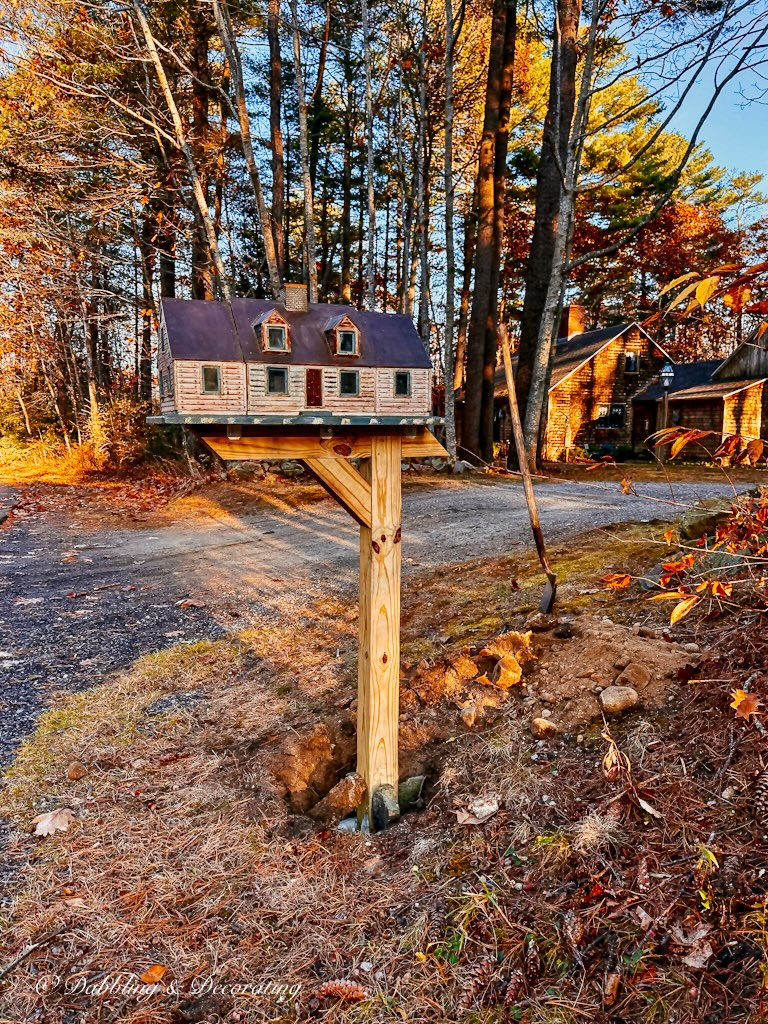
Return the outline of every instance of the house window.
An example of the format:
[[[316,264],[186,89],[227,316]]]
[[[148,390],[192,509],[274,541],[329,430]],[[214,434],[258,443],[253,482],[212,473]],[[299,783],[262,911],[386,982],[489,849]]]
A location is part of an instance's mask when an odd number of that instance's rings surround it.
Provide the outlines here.
[[[220,382],[220,368],[217,366],[202,366],[202,385],[203,393],[208,394],[219,394],[221,389]]]
[[[288,372],[286,368],[273,368],[271,367],[267,369],[267,393],[271,395],[288,395]]]
[[[621,404],[602,404],[598,406],[598,414],[596,424],[598,427],[618,429],[623,427],[625,423],[625,415],[626,407]]]
[[[394,392],[396,397],[409,397],[411,394],[411,376],[409,371],[396,371],[394,377]]]
[[[639,369],[639,353],[628,351],[625,356],[625,372],[632,374],[638,373]]]
[[[359,373],[356,371],[340,370],[339,389],[340,395],[350,397],[359,395]]]
[[[357,355],[357,335],[356,331],[348,329],[338,330],[338,353],[348,355]]]
[[[161,369],[158,376],[159,380],[159,393],[161,398],[165,395],[164,382],[164,373]]]
[[[287,334],[286,327],[282,325],[267,325],[267,349],[273,351],[287,351]]]

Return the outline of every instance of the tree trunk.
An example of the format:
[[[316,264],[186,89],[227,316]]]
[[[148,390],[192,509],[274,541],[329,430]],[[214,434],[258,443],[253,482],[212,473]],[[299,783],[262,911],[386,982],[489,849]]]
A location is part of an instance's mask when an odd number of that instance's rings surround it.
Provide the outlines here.
[[[492,18],[483,128],[478,163],[478,226],[474,273],[474,289],[467,341],[465,403],[462,430],[462,447],[469,454],[482,457],[481,434],[486,333],[496,325],[489,323],[489,298],[494,279],[493,266],[495,255],[495,192],[494,181],[496,133],[498,128],[507,12],[507,0],[494,0]]]
[[[491,281],[489,290],[483,365],[480,447],[483,460],[489,464],[493,459],[494,393],[498,345],[498,301],[501,255],[504,234],[506,203],[506,176],[509,132],[516,40],[517,16],[517,0],[508,0],[506,16],[499,105],[499,114],[494,147],[494,248],[491,266]]]
[[[426,80],[426,50],[428,43],[428,17],[427,0],[422,0],[422,35],[419,53],[418,102],[417,200],[420,278],[418,328],[425,348],[429,353],[431,332],[430,315],[429,216],[427,133],[427,120],[428,114]]]
[[[199,174],[207,211],[209,207],[208,141],[210,132],[209,113],[210,79],[209,46],[212,29],[207,17],[198,5],[190,5],[192,36],[191,68],[193,75],[191,87],[191,103],[192,121],[190,133],[190,141],[194,162]],[[212,255],[208,242],[204,220],[201,213],[196,218],[196,226],[192,240],[192,298],[209,300],[213,298]]]
[[[304,87],[297,0],[290,0],[293,34],[294,64],[298,102],[298,114],[300,137],[300,145],[304,198],[305,242],[306,246],[309,301],[315,304],[318,300],[317,272],[316,259],[313,197],[309,163],[309,144],[306,100]]]
[[[272,198],[271,207],[273,236],[280,279],[285,279],[285,238],[284,234],[285,186],[284,154],[281,115],[282,79],[282,64],[279,34],[280,10],[280,0],[269,0],[268,8],[267,31],[270,55],[269,91],[270,95],[270,133],[272,149]]]
[[[203,225],[217,275],[220,290],[224,299],[229,301],[230,293],[225,269],[213,227],[205,193],[186,134],[183,123],[160,58],[156,43],[139,0],[133,0],[133,6],[173,122],[178,145],[185,159],[199,218]]]
[[[282,289],[272,227],[262,188],[260,176],[253,148],[250,126],[250,118],[247,107],[241,57],[232,26],[226,0],[214,0],[214,9],[218,28],[230,68],[235,98],[236,113],[240,128],[242,148],[256,202],[267,264],[270,288],[273,300],[281,299]]]
[[[446,274],[445,291],[444,372],[445,434],[447,448],[451,461],[456,462],[456,434],[454,388],[455,365],[454,350],[455,293],[456,262],[455,251],[453,159],[454,98],[453,93],[453,62],[458,33],[455,23],[452,0],[445,0],[445,100],[444,123],[444,167]]]
[[[152,357],[153,323],[155,308],[153,290],[155,251],[153,244],[153,238],[158,229],[157,211],[151,202],[143,210],[139,243],[142,277],[141,308],[141,338],[139,360],[139,401],[150,403],[152,398]]]
[[[477,232],[477,210],[476,205],[477,195],[476,186],[473,194],[471,207],[465,216],[464,231],[464,260],[458,323],[454,377],[454,387],[459,388],[464,383],[465,375],[466,341],[468,326],[473,265]]]
[[[368,227],[365,294],[365,304],[369,310],[375,310],[376,292],[376,218],[374,170],[374,121],[370,45],[371,37],[368,6],[367,0],[361,0],[362,28],[365,77],[366,162]]]
[[[559,222],[576,96],[577,40],[582,0],[557,0],[549,95],[536,188],[536,205],[533,234],[525,275],[525,289],[516,380],[516,390],[522,418],[525,424],[526,443],[529,453],[536,448],[542,411],[538,406],[547,396],[537,384],[536,404],[528,415],[528,407],[539,339],[546,337],[547,322],[553,317],[552,278],[558,244],[563,245],[567,238],[567,229]]]

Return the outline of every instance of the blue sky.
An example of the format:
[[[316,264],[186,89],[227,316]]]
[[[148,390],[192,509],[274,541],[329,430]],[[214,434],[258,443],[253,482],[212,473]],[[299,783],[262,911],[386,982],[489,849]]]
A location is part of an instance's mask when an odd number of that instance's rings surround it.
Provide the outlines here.
[[[721,95],[698,137],[710,150],[717,164],[731,171],[748,172],[758,172],[762,174],[764,191],[768,195],[768,106],[757,102],[746,104],[735,84]],[[674,121],[674,128],[689,137],[709,99],[711,86],[703,82],[694,88],[684,107]]]

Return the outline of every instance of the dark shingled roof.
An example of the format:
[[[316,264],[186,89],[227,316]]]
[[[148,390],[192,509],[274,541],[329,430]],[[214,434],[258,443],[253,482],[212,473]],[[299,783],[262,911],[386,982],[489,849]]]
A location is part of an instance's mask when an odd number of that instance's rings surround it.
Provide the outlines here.
[[[232,299],[231,305],[223,302],[196,300],[163,299],[161,305],[173,359],[267,362],[271,364],[338,365],[353,367],[373,366],[399,368],[428,369],[432,366],[428,354],[409,316],[362,311],[347,306],[326,304],[309,304],[307,312],[292,312],[272,300]],[[252,326],[255,320],[272,309],[276,309],[291,327],[291,353],[264,352]],[[330,318],[347,315],[360,331],[360,356],[336,356],[332,352],[324,330]]]
[[[550,390],[555,387],[567,376],[584,363],[592,358],[608,343],[619,337],[635,324],[624,323],[617,325],[575,335],[571,338],[559,337],[554,359],[550,384]],[[496,397],[505,396],[507,392],[505,372],[503,366],[495,370],[495,380],[494,393]],[[513,364],[516,368],[517,356],[513,355]]]
[[[669,397],[680,398],[684,392],[694,390],[699,391],[712,387],[712,374],[722,364],[720,359],[705,360],[689,363],[675,364],[675,374]],[[663,397],[663,390],[660,380],[649,384],[634,396],[633,401],[657,401]],[[739,389],[735,386],[732,390]]]
[[[243,355],[229,308],[226,303],[197,300],[186,300],[163,298],[161,302],[162,315],[172,356],[176,359],[234,361],[243,361]]]

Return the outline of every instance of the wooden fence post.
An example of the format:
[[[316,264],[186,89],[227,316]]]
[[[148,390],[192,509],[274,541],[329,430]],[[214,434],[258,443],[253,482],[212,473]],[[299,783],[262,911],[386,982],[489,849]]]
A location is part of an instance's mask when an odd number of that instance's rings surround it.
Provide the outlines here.
[[[401,522],[402,518],[401,481],[402,440],[400,436],[373,436],[370,460],[364,462],[361,471],[371,485],[371,527],[360,526],[359,667],[358,678],[358,770],[368,786],[366,802],[371,828],[376,828],[375,815],[371,813],[371,803],[379,787],[392,787],[397,794],[400,650]]]

